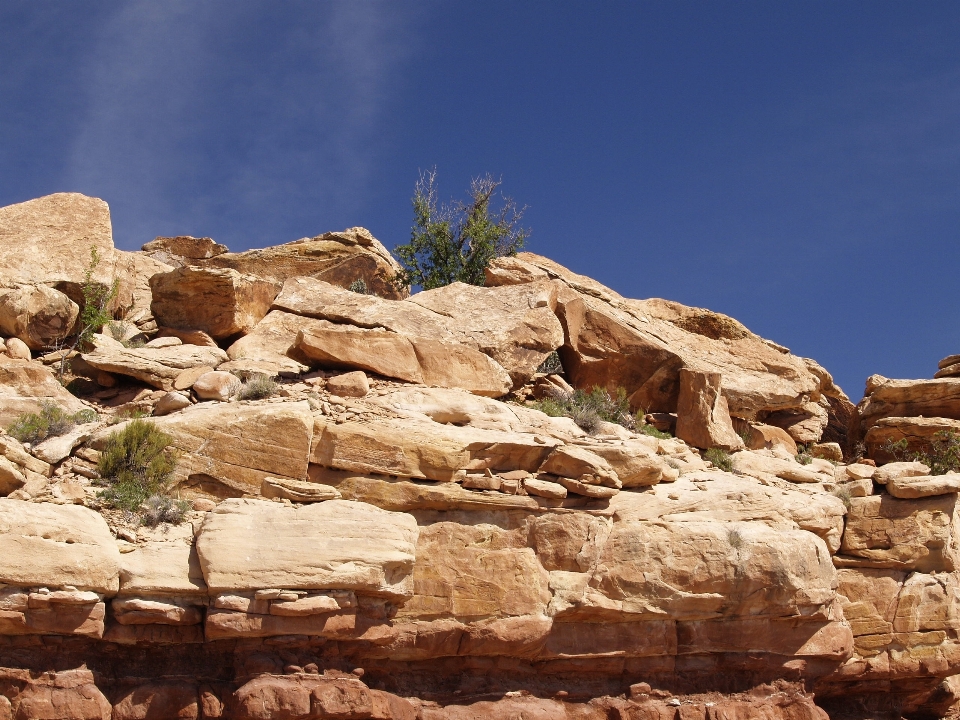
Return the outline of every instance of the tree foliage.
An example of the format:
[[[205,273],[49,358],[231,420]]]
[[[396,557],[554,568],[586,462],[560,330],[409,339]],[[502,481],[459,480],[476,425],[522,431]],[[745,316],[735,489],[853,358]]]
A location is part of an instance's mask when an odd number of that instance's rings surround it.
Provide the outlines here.
[[[403,269],[397,279],[398,285],[411,285],[426,290],[444,286],[457,281],[475,285],[484,285],[484,270],[494,258],[514,254],[522,248],[530,232],[519,225],[526,208],[518,208],[511,198],[496,195],[501,182],[488,175],[471,180],[469,201],[454,201],[448,204],[437,203],[436,170],[421,173],[413,198],[414,220],[410,244],[396,246],[395,252]]]

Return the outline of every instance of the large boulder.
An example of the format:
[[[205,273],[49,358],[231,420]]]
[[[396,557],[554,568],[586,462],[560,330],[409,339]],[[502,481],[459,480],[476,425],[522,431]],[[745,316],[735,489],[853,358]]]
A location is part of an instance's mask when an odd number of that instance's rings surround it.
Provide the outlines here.
[[[960,420],[960,378],[945,378],[926,380],[891,380],[879,375],[874,375],[867,379],[865,396],[858,406],[862,426],[867,429],[877,424],[880,419],[891,417],[905,418],[910,417],[941,418]]]
[[[33,285],[5,291],[0,290],[0,334],[19,338],[33,350],[45,349],[69,335],[73,329],[79,314],[79,307],[66,295],[52,288],[42,285]]]
[[[119,587],[120,553],[106,523],[98,513],[80,506],[32,503],[0,497],[0,583],[22,587],[74,588],[97,593],[115,594]]]
[[[398,288],[394,281],[401,268],[384,246],[364,228],[356,227],[340,232],[331,232],[312,238],[305,238],[281,245],[238,253],[224,253],[205,259],[187,259],[186,264],[200,267],[233,269],[239,273],[282,283],[291,277],[312,277],[346,289],[357,280],[363,280],[369,291],[381,297],[399,299],[408,295],[406,288]]]
[[[578,388],[604,387],[613,393],[622,386],[629,394],[632,407],[655,412],[676,412],[679,397],[681,368],[723,375],[723,392],[731,415],[750,420],[762,420],[773,412],[802,408],[809,401],[819,401],[821,393],[834,387],[810,369],[804,359],[791,355],[787,349],[752,333],[738,322],[722,314],[659,299],[629,300],[591,279],[578,275],[544,257],[522,252],[517,257],[495,259],[487,274],[487,283],[492,286],[534,284],[550,279],[559,282],[556,298],[556,311],[565,331],[564,343],[559,352],[569,380]]]
[[[166,273],[159,273],[150,278],[153,314],[159,324],[175,329],[204,331],[217,340],[229,338],[249,332],[267,313],[280,288],[280,284],[273,280],[245,274],[229,269],[182,267]]]
[[[678,437],[694,447],[705,448],[719,447],[725,450],[738,450],[744,447],[743,442],[737,434],[730,418],[727,400],[721,393],[721,377],[719,373],[696,372],[683,368],[680,372],[680,388],[678,397],[676,433]]]
[[[416,521],[410,515],[386,511],[363,503],[337,500],[295,507],[262,500],[231,499],[223,502],[207,515],[197,539],[197,549],[205,580],[211,591],[245,591],[276,588],[292,590],[329,589],[351,590],[359,594],[403,600],[413,594],[412,578],[418,529]]]
[[[95,334],[93,338],[94,350],[81,356],[83,360],[96,369],[134,378],[159,389],[172,390],[174,382],[184,370],[197,367],[216,367],[228,360],[227,354],[218,348],[179,344],[161,347],[128,348],[118,341],[103,335]]]
[[[23,413],[37,413],[43,403],[52,403],[60,407],[68,414],[74,414],[87,407],[82,403],[59,383],[53,373],[40,363],[22,360],[15,360],[0,354],[0,427],[6,427]]]
[[[898,459],[891,451],[890,446],[905,440],[907,445],[902,454],[909,457],[916,453],[931,452],[939,433],[953,433],[960,434],[960,420],[937,417],[894,417],[880,418],[867,430],[864,439],[867,457],[874,459],[877,463],[887,463]]]

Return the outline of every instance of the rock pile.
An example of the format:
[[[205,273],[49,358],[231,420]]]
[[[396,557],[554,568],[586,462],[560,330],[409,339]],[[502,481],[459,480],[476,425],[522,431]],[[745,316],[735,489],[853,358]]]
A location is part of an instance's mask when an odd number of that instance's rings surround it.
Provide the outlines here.
[[[391,282],[398,269],[384,248],[361,227],[254,252],[232,253],[209,238],[157,238],[135,254],[114,250],[105,203],[78,195],[57,195],[0,210],[0,427],[55,405],[81,423],[32,444],[0,432],[0,718],[447,718],[805,718],[939,716],[960,709],[958,474],[882,456],[877,434],[897,426],[955,428],[952,376],[923,381],[869,379],[866,398],[855,408],[821,366],[753,333],[730,317],[661,300],[632,300],[535,254],[494,261],[484,288],[458,284],[409,296]],[[100,453],[137,416],[167,435],[177,458],[169,492],[187,505],[180,523],[146,526],[101,498]],[[98,283],[122,282],[115,317],[87,346],[65,358],[50,347],[72,330],[91,245],[106,259]],[[43,262],[34,266],[18,258],[44,243]],[[347,289],[361,279],[372,295]],[[867,458],[855,452],[863,431]]]

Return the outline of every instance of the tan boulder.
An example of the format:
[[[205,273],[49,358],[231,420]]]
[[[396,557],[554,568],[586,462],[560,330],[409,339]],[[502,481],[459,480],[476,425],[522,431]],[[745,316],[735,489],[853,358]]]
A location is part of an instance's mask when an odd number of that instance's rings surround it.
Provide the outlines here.
[[[295,351],[295,346],[299,332],[323,328],[323,322],[278,310],[273,310],[255,326],[252,331],[232,344],[227,351],[231,363],[257,363],[262,373],[274,376],[280,374],[297,375],[309,369],[309,359]]]
[[[533,549],[527,547],[520,533],[485,524],[466,525],[450,522],[440,522],[422,528],[417,544],[417,561],[413,571],[413,595],[398,613],[398,619],[455,618],[462,621],[474,618],[543,615],[550,597],[547,574],[541,566]]]
[[[93,422],[77,426],[60,435],[53,436],[37,444],[31,449],[31,453],[38,459],[50,465],[54,465],[69,457],[75,448],[92,437],[95,432],[103,426],[101,422]]]
[[[595,485],[601,485],[619,489],[622,485],[616,472],[608,462],[602,457],[585,448],[574,445],[562,445],[554,450],[546,459],[540,467],[539,472],[548,473],[580,481],[586,484]]]
[[[349,422],[338,424],[317,421],[310,461],[325,467],[363,473],[372,473],[441,481],[451,481],[465,476],[468,470],[481,471],[489,468],[492,472],[522,469],[532,472],[537,470],[558,442],[534,435],[406,420],[381,420],[373,422]]]
[[[264,479],[268,476],[301,480],[306,478],[314,421],[306,401],[280,404],[248,405],[233,403],[201,403],[174,414],[148,420],[172,437],[178,455],[173,481],[186,496],[203,495],[226,497],[258,492]],[[123,426],[119,425],[100,432],[90,443],[101,447],[108,435]]]
[[[527,494],[551,499],[562,499],[566,497],[568,493],[567,489],[561,484],[546,480],[531,477],[523,480],[523,488]]]
[[[870,428],[883,418],[893,417],[902,418],[914,417],[960,419],[960,378],[946,378],[927,380],[893,380],[877,375],[868,378],[865,397],[858,406],[862,424],[865,428]]]
[[[910,500],[895,499],[887,495],[877,495],[860,498],[852,498],[839,555],[834,559],[839,567],[867,567],[912,570],[923,572],[953,571],[957,565],[956,531],[957,513],[957,494],[948,494]]]
[[[331,393],[340,397],[365,397],[369,392],[369,383],[366,374],[361,371],[353,371],[329,378],[326,384],[326,389]]]
[[[174,237],[158,237],[142,246],[141,251],[151,254],[164,253],[169,256],[199,260],[208,259],[227,252],[228,248],[224,245],[217,243],[208,237],[197,238],[190,236],[178,236]],[[161,258],[164,263],[168,260]]]
[[[173,328],[160,327],[156,333],[155,338],[173,337],[180,339],[183,344],[195,345],[209,347],[219,347],[210,335],[201,330],[185,330]]]
[[[908,499],[934,496],[960,492],[960,474],[956,473],[943,475],[920,477],[910,477],[900,476],[887,482],[886,487],[887,492],[895,498]]]
[[[539,270],[567,286],[557,294],[557,313],[564,326],[566,341],[560,353],[568,380],[581,389],[600,386],[612,391],[623,386],[631,396],[631,406],[654,412],[675,412],[679,389],[679,368],[721,373],[731,414],[750,419],[767,412],[799,406],[822,386],[822,380],[808,368],[803,359],[790,355],[786,349],[755,335],[733,319],[717,313],[662,300],[628,300],[593,280],[576,274],[544,257],[524,252],[506,262],[514,270],[508,270],[503,259],[494,260],[488,282],[523,282],[523,274],[539,277]]]
[[[39,363],[12,359],[0,356],[0,426],[7,427],[21,414],[38,412],[43,402],[53,403],[70,415],[87,408],[61,385],[51,371]]]
[[[69,335],[74,327],[79,313],[79,307],[66,295],[52,288],[41,285],[33,285],[0,292],[0,334],[17,337],[33,350],[45,349]]]
[[[214,368],[209,366],[199,366],[186,369],[179,374],[175,379],[172,386],[176,390],[189,390],[198,379],[205,374],[214,370]]]
[[[298,334],[295,345],[298,352],[324,368],[357,368],[388,377],[410,382],[423,383],[423,377],[415,350],[409,339],[398,334],[384,330],[359,328],[338,325],[320,320],[318,326],[308,330],[303,330]]]
[[[14,438],[7,435],[0,434],[0,454],[16,465],[22,468],[49,478],[52,473],[52,467],[47,463],[34,457],[26,451],[19,441]]]
[[[495,288],[484,288],[458,282],[439,288],[415,294],[407,302],[430,310],[447,319],[447,326],[463,344],[473,346],[488,355],[508,372],[515,386],[522,385],[530,379],[550,352],[558,348],[563,342],[563,329],[554,312],[556,304],[556,286],[550,282]]]
[[[560,476],[549,475],[545,477],[556,478],[556,482],[572,493],[581,496],[598,499],[608,499],[619,493],[619,489],[614,487],[606,486],[584,482],[582,478],[590,476],[581,476],[581,479],[577,479]]]
[[[28,361],[32,359],[32,355],[30,349],[23,341],[18,338],[8,338],[5,343],[5,351],[7,356],[15,360],[23,360]]]
[[[945,377],[955,377],[960,376],[960,361],[947,365],[943,366],[934,374],[934,378],[937,379]],[[950,359],[957,357],[952,355]]]
[[[54,588],[71,587],[100,593],[115,594],[119,586],[120,555],[114,539],[102,517],[94,511],[79,506],[31,503],[0,497],[0,583],[25,587],[44,586]]]
[[[190,399],[185,393],[174,391],[170,391],[158,400],[153,411],[153,416],[164,416],[188,407],[192,404]]]
[[[300,503],[319,502],[341,498],[341,494],[333,487],[317,483],[281,478],[266,477],[263,482],[260,489],[260,494],[267,499],[277,498],[286,499]]]
[[[4,456],[0,456],[0,496],[6,496],[22,487],[26,484],[26,478],[21,468],[16,465]]]
[[[185,596],[192,597],[206,594],[206,588],[194,542],[193,526],[186,524],[167,526],[162,532],[156,533],[120,556],[120,577],[119,597]]]
[[[809,483],[830,482],[834,480],[835,475],[832,465],[828,468],[814,463],[802,465],[793,458],[778,456],[771,451],[765,450],[737,452],[732,457],[733,471],[769,482],[771,478],[778,478],[796,483]]]
[[[677,404],[677,418],[676,431],[677,437],[696,447],[703,448],[718,447],[727,450],[736,450],[744,447],[743,442],[736,433],[731,422],[726,398],[721,393],[721,375],[717,373],[698,372],[682,368],[679,372],[679,392]]]
[[[227,360],[227,354],[218,348],[203,347],[183,344],[168,347],[154,348],[126,348],[122,344],[103,335],[95,335],[93,339],[94,350],[81,355],[83,360],[96,369],[134,378],[154,387],[165,390],[171,390],[175,381],[185,369],[197,367],[216,367]]]
[[[782,410],[767,414],[764,419],[765,423],[783,428],[797,443],[809,444],[818,442],[822,437],[830,421],[829,410],[818,402],[807,402],[796,408]]]
[[[622,444],[614,445],[607,444],[591,446],[589,450],[605,460],[613,469],[624,488],[644,487],[657,484],[664,479],[664,471],[671,469],[663,459],[656,454],[656,449],[650,449],[646,443],[634,441],[623,441]]]
[[[884,485],[899,478],[904,478],[928,476],[930,473],[930,467],[918,461],[899,461],[885,464],[869,473],[869,477],[879,484]]]
[[[817,443],[811,446],[808,451],[811,456],[839,463],[843,461],[843,452],[839,443],[831,442]]]
[[[367,504],[338,500],[299,506],[290,506],[266,501],[231,499],[221,503],[206,516],[197,540],[197,549],[205,580],[211,591],[251,591],[265,588],[306,589],[343,589],[363,594],[403,600],[414,594],[413,575],[418,529],[412,516],[383,510]]]
[[[191,387],[198,398],[206,400],[226,401],[233,397],[241,390],[242,382],[238,377],[228,372],[210,371],[198,377]]]
[[[867,456],[879,463],[888,463],[897,459],[888,449],[889,444],[898,443],[903,440],[907,442],[905,451],[906,457],[918,453],[930,452],[939,433],[960,433],[960,420],[935,417],[886,417],[878,420],[873,426],[868,428],[864,440]]]
[[[761,423],[749,423],[737,418],[733,419],[734,428],[745,440],[746,448],[752,450],[771,449],[775,447],[781,447],[792,455],[796,455],[798,451],[796,441],[782,428]]]
[[[505,369],[489,356],[468,346],[422,338],[413,338],[411,341],[419,362],[424,384],[448,388],[460,388],[477,395],[492,397],[499,397],[508,393],[513,384],[509,375]]]
[[[279,283],[227,269],[181,267],[166,273],[159,273],[149,278],[152,294],[152,311],[158,323],[168,327],[186,330],[201,330],[218,340],[249,332],[267,313],[280,288]]]

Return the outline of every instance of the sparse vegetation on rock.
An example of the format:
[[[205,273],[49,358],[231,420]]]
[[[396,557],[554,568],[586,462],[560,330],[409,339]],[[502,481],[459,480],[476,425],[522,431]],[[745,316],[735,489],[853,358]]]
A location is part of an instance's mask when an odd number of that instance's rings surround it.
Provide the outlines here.
[[[100,455],[98,470],[101,481],[109,486],[100,493],[101,498],[114,507],[131,512],[138,512],[150,496],[165,494],[168,482],[176,464],[174,454],[169,448],[172,443],[172,438],[147,421],[135,418],[123,428],[110,435]]]
[[[69,432],[75,425],[97,421],[98,416],[93,409],[82,410],[72,414],[66,412],[56,404],[48,401],[41,401],[39,413],[25,413],[21,415],[8,427],[7,432],[12,436],[25,443],[36,444],[50,437],[62,435]]]
[[[523,247],[529,232],[520,225],[525,208],[518,209],[512,198],[502,197],[499,207],[495,206],[496,192],[502,182],[489,176],[474,178],[471,182],[468,201],[439,202],[436,184],[436,170],[421,173],[413,198],[414,220],[410,243],[397,246],[394,251],[403,269],[397,280],[398,284],[416,286],[428,290],[459,282],[475,285],[484,285],[486,267],[494,258],[512,255]]]
[[[280,385],[272,378],[266,375],[261,374],[257,374],[250,377],[244,381],[237,395],[238,399],[243,400],[255,400],[264,399],[272,396],[278,392]]]
[[[710,462],[717,468],[726,472],[730,472],[734,469],[730,454],[726,451],[720,448],[710,448],[703,455],[704,459]]]

